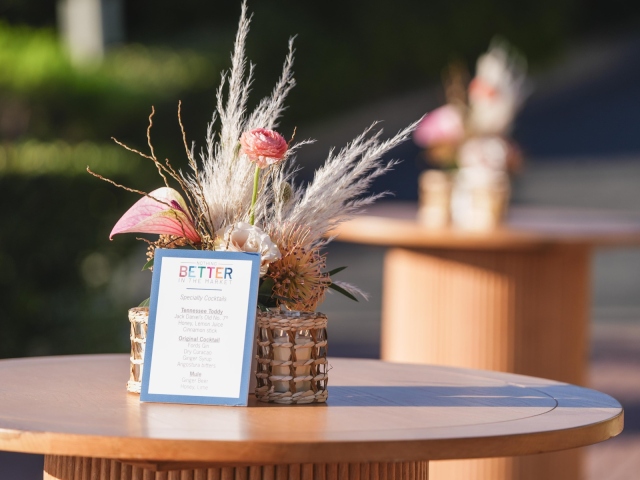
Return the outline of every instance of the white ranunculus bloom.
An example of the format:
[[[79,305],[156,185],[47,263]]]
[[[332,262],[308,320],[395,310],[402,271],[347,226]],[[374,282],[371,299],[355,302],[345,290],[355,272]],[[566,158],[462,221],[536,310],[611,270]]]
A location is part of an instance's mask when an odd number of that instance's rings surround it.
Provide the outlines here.
[[[476,74],[469,87],[469,100],[470,108],[468,121],[471,128],[474,132],[484,135],[501,135],[509,133],[516,114],[529,92],[529,87],[526,81],[526,61],[507,44],[498,42],[492,44],[488,52],[477,59]]]
[[[251,252],[260,253],[261,258],[260,277],[267,273],[269,264],[281,258],[281,254],[277,245],[273,243],[268,235],[258,227],[244,222],[237,222],[236,224],[227,226],[223,232],[217,248],[224,251]]]

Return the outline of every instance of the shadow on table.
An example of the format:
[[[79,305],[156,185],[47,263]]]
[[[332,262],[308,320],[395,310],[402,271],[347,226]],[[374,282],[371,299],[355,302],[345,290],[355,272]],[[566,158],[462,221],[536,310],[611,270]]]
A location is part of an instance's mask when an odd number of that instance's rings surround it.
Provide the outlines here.
[[[559,405],[564,408],[592,408],[599,404],[604,408],[616,408],[616,403],[610,396],[591,390],[586,401],[584,396],[585,389],[571,385],[559,384],[561,385],[545,385],[538,388],[512,385],[494,386],[464,387],[432,386],[329,386],[329,405],[338,406],[441,407],[544,407],[552,409]]]

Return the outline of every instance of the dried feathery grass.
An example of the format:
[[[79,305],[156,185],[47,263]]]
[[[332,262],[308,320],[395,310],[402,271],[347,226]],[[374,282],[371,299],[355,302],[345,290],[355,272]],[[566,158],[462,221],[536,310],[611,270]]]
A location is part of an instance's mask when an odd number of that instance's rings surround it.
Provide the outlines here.
[[[247,79],[243,78],[247,68],[245,48],[251,17],[247,16],[246,2],[243,2],[240,22],[236,38],[230,71],[222,77],[221,84],[217,92],[217,110],[208,126],[206,141],[206,150],[201,152],[202,172],[192,166],[193,175],[186,178],[190,189],[202,188],[204,198],[198,205],[198,211],[208,211],[207,222],[212,232],[241,220],[245,220],[248,214],[251,202],[251,194],[255,165],[241,157],[239,149],[239,138],[244,131],[259,127],[273,129],[278,125],[278,120],[285,108],[284,103],[287,95],[295,84],[292,71],[294,55],[293,38],[289,42],[289,48],[281,76],[270,96],[263,99],[248,117],[246,113],[246,108],[253,77],[253,66],[249,65]],[[272,172],[264,170],[261,174],[261,185],[267,185]],[[307,141],[292,145],[288,152],[289,157]],[[215,125],[218,118],[220,122],[220,133],[216,141]],[[260,214],[255,216],[260,224]]]
[[[415,122],[388,139],[382,140],[382,130],[374,131],[376,122],[336,154],[332,149],[323,167],[316,171],[313,181],[306,187],[293,183],[296,172],[295,155],[302,146],[312,142],[307,140],[296,143],[291,139],[284,161],[277,165],[260,170],[258,200],[254,207],[255,224],[263,229],[279,247],[283,258],[270,265],[268,274],[275,282],[274,295],[291,299],[285,302],[290,309],[313,310],[322,299],[332,282],[325,270],[325,259],[319,249],[331,240],[329,235],[334,228],[383,195],[366,193],[373,180],[390,170],[397,162],[383,159],[385,154],[407,139],[416,126]],[[288,49],[281,75],[270,95],[261,100],[252,112],[247,113],[247,103],[253,80],[254,67],[246,59],[246,41],[251,20],[244,0],[229,71],[223,74],[216,95],[216,109],[207,128],[206,144],[197,157],[194,146],[189,146],[178,105],[178,118],[189,167],[189,172],[177,172],[168,161],[158,161],[151,142],[152,111],[147,132],[150,154],[145,154],[116,141],[125,148],[152,161],[168,187],[168,177],[176,181],[184,192],[191,216],[202,241],[196,248],[214,249],[221,230],[240,221],[247,221],[251,207],[255,165],[241,152],[239,140],[243,132],[258,128],[275,129],[285,108],[285,99],[295,84],[292,67],[294,59],[293,37],[289,40]],[[176,239],[167,237],[151,243],[151,247],[176,245]],[[334,283],[350,293],[365,296],[356,286]],[[219,122],[219,134],[214,128]],[[148,196],[143,192],[127,189]]]
[[[323,272],[324,260],[318,250],[328,242],[331,230],[386,193],[366,195],[373,180],[390,170],[396,162],[381,159],[385,154],[407,139],[416,126],[416,122],[386,140],[381,140],[382,130],[374,131],[375,123],[336,154],[331,151],[324,165],[315,174],[314,180],[305,188],[293,184],[297,168],[294,155],[300,147],[312,141],[306,140],[289,146],[286,161],[260,172],[260,188],[257,203],[254,208],[256,224],[262,228],[280,248],[283,258],[270,266],[270,275],[276,282],[274,294],[293,299],[289,307],[309,309],[319,302],[331,281]],[[208,126],[205,149],[200,154],[202,166],[201,172],[188,152],[193,175],[185,177],[199,212],[207,212],[206,221],[211,233],[239,221],[246,221],[250,211],[254,165],[240,154],[239,139],[243,132],[256,128],[275,129],[285,108],[286,97],[295,84],[292,68],[294,59],[293,37],[289,40],[288,51],[280,77],[270,96],[261,100],[253,112],[247,115],[247,101],[253,79],[253,65],[248,64],[245,54],[247,37],[251,19],[243,2],[230,71],[223,77],[217,92],[217,110]],[[367,295],[350,285],[346,285],[346,290],[362,296]],[[215,133],[215,122],[220,119],[219,138]]]
[[[305,247],[317,247],[324,244],[330,231],[385,194],[385,192],[367,196],[367,191],[374,179],[389,171],[396,163],[395,161],[383,161],[382,156],[408,138],[418,122],[415,122],[391,138],[384,141],[380,140],[382,130],[372,133],[375,123],[335,155],[332,150],[323,167],[315,172],[314,179],[305,189],[293,188],[293,198],[283,202],[282,198],[275,196],[271,199],[273,207],[265,222],[267,231],[274,232],[276,237],[284,235],[283,229],[291,225],[304,225],[306,230],[305,235]],[[290,179],[292,172],[286,170],[275,175],[273,182],[275,191],[279,191],[278,187]]]
[[[188,177],[188,187],[203,195],[192,194],[194,198],[204,197],[196,210],[208,212],[206,220],[212,232],[246,218],[250,209],[254,167],[240,152],[238,140],[243,132],[257,127],[274,128],[285,108],[284,100],[295,83],[292,69],[294,57],[293,38],[289,42],[289,50],[279,79],[270,96],[264,98],[250,115],[246,115],[246,107],[253,76],[253,66],[249,66],[248,77],[244,78],[247,67],[245,48],[251,18],[247,16],[246,3],[243,4],[230,70],[223,78],[217,94],[217,111],[207,129],[206,150],[201,153],[202,172],[192,165],[193,175]],[[317,171],[313,182],[305,189],[292,185],[296,169],[293,156],[308,140],[291,145],[287,155],[289,160],[274,168],[262,170],[260,182],[261,188],[255,209],[256,223],[272,233],[288,225],[306,225],[306,246],[318,246],[324,244],[328,232],[382,195],[364,196],[372,181],[393,167],[394,161],[384,162],[381,156],[408,138],[417,122],[385,141],[380,140],[382,131],[373,132],[374,124],[335,155],[331,152],[324,166]],[[216,142],[214,124],[218,117],[220,121],[220,137]],[[292,193],[286,200],[278,193],[287,187]]]
[[[292,226],[305,226],[304,238],[306,247],[318,247],[325,243],[327,234],[338,225],[384,194],[365,196],[373,180],[393,167],[394,161],[383,161],[382,156],[408,138],[417,121],[388,140],[381,141],[381,131],[373,132],[374,124],[336,154],[331,151],[324,166],[316,172],[314,180],[306,189],[294,186],[293,180],[296,170],[294,155],[300,147],[311,142],[307,140],[291,145],[287,153],[288,161],[261,172],[260,190],[255,208],[256,223],[280,239],[285,238],[285,231]],[[246,108],[253,77],[253,67],[249,64],[247,79],[243,78],[248,64],[245,56],[246,42],[251,18],[247,16],[247,4],[243,4],[230,70],[223,78],[217,93],[217,111],[207,129],[206,148],[201,154],[202,172],[190,161],[193,175],[187,177],[188,187],[194,191],[191,196],[196,199],[198,212],[207,212],[206,221],[211,232],[247,218],[250,209],[254,167],[240,152],[238,140],[243,132],[255,128],[275,128],[283,111],[286,97],[295,84],[292,69],[294,58],[293,37],[289,42],[288,51],[281,75],[270,96],[263,99],[252,113],[247,115]],[[220,134],[216,141],[214,126],[218,118],[220,122]],[[279,193],[287,189],[292,193],[285,198]]]

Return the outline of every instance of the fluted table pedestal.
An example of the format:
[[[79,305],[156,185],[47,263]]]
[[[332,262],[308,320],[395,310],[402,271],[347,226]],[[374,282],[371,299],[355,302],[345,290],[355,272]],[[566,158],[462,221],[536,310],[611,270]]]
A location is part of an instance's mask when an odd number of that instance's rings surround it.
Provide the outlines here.
[[[362,463],[294,464],[286,464],[255,466],[190,467],[184,466],[178,469],[175,465],[149,462],[145,464],[118,461],[109,459],[47,455],[45,459],[44,472],[44,480],[211,480],[424,480],[428,480],[428,462]]]
[[[391,248],[386,255],[384,270],[384,286],[381,349],[383,359],[396,362],[447,365],[517,373],[551,378],[570,383],[585,385],[588,358],[590,278],[589,271],[590,251],[588,247],[568,246],[551,246],[538,249],[506,252]],[[580,479],[582,469],[581,450],[542,455],[544,456],[449,462],[434,462],[431,467],[432,479],[548,480]]]

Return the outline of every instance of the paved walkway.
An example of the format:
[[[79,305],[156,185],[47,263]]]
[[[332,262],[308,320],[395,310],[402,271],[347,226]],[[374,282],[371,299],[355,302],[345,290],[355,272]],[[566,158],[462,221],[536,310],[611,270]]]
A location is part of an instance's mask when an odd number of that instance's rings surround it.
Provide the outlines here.
[[[611,395],[620,401],[625,410],[625,429],[621,435],[609,441],[588,448],[588,480],[627,480],[640,478],[640,321],[633,324],[596,324],[593,330],[591,376],[591,387]]]

